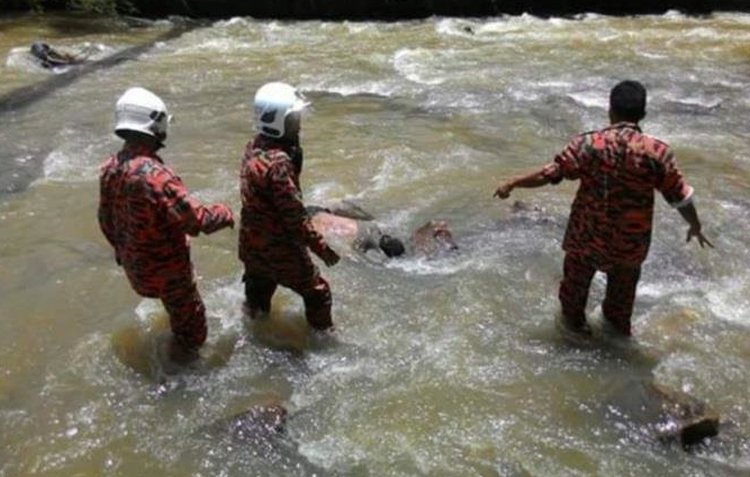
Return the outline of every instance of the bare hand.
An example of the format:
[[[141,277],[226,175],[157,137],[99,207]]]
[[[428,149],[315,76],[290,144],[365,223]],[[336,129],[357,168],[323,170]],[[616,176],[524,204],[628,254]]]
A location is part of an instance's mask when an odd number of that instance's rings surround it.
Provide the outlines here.
[[[218,204],[215,208],[214,212],[217,216],[217,225],[215,230],[219,230],[226,227],[234,229],[234,218],[232,210],[227,206],[223,204]]]
[[[501,199],[507,199],[510,195],[510,193],[512,189],[512,185],[510,182],[506,182],[498,187],[493,195],[493,197],[497,197]]]
[[[331,267],[338,263],[341,257],[332,249],[327,247],[318,255],[324,262],[328,267]]]
[[[707,245],[711,248],[714,248],[713,244],[702,234],[700,227],[690,227],[687,233],[687,238],[686,242],[690,242],[693,237],[697,238],[700,246],[703,248]]]

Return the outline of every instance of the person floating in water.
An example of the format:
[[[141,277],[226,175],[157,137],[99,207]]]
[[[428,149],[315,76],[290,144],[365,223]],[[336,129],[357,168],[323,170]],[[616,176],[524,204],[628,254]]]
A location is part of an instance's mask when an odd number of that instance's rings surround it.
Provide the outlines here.
[[[40,42],[36,42],[31,45],[30,52],[44,68],[52,69],[54,68],[73,65],[80,64],[86,61],[86,58],[66,53],[59,52],[46,43]]]
[[[405,250],[404,244],[400,240],[382,232],[380,228],[371,218],[358,219],[352,218],[358,214],[348,213],[347,209],[333,208],[325,208],[317,206],[308,206],[307,210],[315,230],[325,237],[336,237],[345,240],[356,250],[364,253],[370,250],[379,250],[389,258],[401,256]]]
[[[370,215],[358,208],[353,209],[345,203],[343,207],[324,208],[319,206],[309,206],[308,211],[313,225],[318,232],[325,236],[337,237],[348,241],[355,250],[365,253],[371,250],[377,250],[383,253],[388,258],[400,257],[408,251],[401,240],[383,232],[378,224],[373,221]],[[454,241],[447,222],[438,220],[432,220],[422,225],[414,232],[411,239],[413,254],[431,256],[443,250],[455,250],[459,247]]]
[[[117,264],[122,266],[133,289],[141,296],[160,299],[169,315],[173,338],[170,344],[170,355],[174,361],[187,361],[196,358],[198,348],[204,343],[207,333],[204,305],[196,285],[191,261],[188,235],[209,234],[234,225],[233,214],[227,206],[220,204],[205,206],[192,197],[183,183],[156,153],[162,147],[167,135],[168,113],[164,102],[150,91],[137,87],[129,89],[117,100],[115,133],[125,141],[121,150],[103,163],[101,170],[98,218],[102,232],[113,247]]]
[[[254,100],[256,124],[259,133],[246,147],[240,174],[240,188],[242,201],[241,226],[239,241],[239,257],[244,265],[243,281],[245,285],[246,307],[251,319],[270,312],[271,299],[278,285],[285,286],[303,297],[308,324],[319,331],[333,328],[331,313],[332,299],[329,285],[310,258],[308,248],[325,262],[326,266],[333,266],[340,260],[338,255],[314,228],[303,203],[299,178],[302,170],[303,152],[299,142],[302,110],[309,104],[296,89],[286,83],[274,82],[263,85],[256,93]]]
[[[672,207],[676,208],[688,224],[687,241],[696,238],[701,247],[713,246],[702,233],[698,215],[693,203],[693,188],[686,182],[677,166],[673,152],[667,144],[642,132],[638,124],[646,115],[646,90],[640,82],[624,80],[611,90],[609,114],[611,125],[603,129],[578,135],[548,164],[531,174],[510,180],[497,187],[494,196],[505,200],[515,188],[531,188],[558,183],[563,179],[581,181],[570,215],[563,245],[565,251],[564,274],[559,290],[564,325],[571,330],[587,334],[591,332],[586,322],[585,309],[591,280],[597,270],[607,273],[606,295],[602,307],[604,318],[624,335],[631,336],[631,316],[642,263],[647,256],[651,237],[654,190],[658,190]]]

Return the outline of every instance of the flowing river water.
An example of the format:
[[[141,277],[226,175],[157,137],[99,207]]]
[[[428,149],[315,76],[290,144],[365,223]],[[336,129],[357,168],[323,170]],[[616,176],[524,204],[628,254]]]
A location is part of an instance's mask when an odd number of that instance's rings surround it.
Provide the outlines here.
[[[0,314],[0,476],[265,476],[312,475],[395,476],[750,476],[750,251],[750,132],[750,15],[726,13],[698,19],[670,13],[660,16],[617,18],[588,15],[570,19],[514,17],[376,23],[258,21],[246,18],[200,24],[175,39],[159,42],[137,58],[87,74],[23,107],[0,115]],[[240,153],[252,133],[251,100],[258,86],[273,79],[297,84],[314,103],[303,124],[306,159],[302,182],[309,205],[352,199],[376,216],[383,227],[404,238],[427,219],[448,219],[461,249],[455,256],[390,261],[355,255],[336,243],[346,258],[325,273],[333,288],[336,337],[325,342],[306,335],[300,299],[283,289],[277,295],[271,325],[244,322],[236,230],[193,240],[193,259],[210,318],[203,366],[175,372],[159,358],[165,315],[157,301],[139,299],[132,291],[97,226],[98,164],[120,144],[111,133],[114,101],[128,86],[141,85],[162,95],[175,117],[163,156],[201,200],[226,202],[239,212],[238,175]],[[634,339],[625,343],[602,326],[600,306],[605,280],[596,276],[588,310],[596,336],[591,343],[569,343],[554,327],[563,254],[560,246],[576,183],[516,192],[510,201],[490,197],[499,181],[547,162],[573,134],[605,125],[608,89],[626,77],[644,81],[650,92],[645,130],[671,143],[696,194],[696,203],[714,250],[685,243],[686,224],[658,197],[652,250],[644,267],[634,314]],[[177,19],[137,25],[92,21],[70,30],[65,17],[39,16],[0,19],[0,95],[47,80],[53,74],[37,67],[25,56],[29,43],[40,38],[70,50],[89,48],[98,58],[152,40],[182,21]],[[689,453],[659,443],[625,403],[633,381],[644,377],[689,393],[715,407],[727,425],[722,437]],[[281,401],[291,412],[285,439],[281,445],[248,444],[202,430],[216,421],[267,401]],[[511,203],[516,199],[543,210],[513,214]]]

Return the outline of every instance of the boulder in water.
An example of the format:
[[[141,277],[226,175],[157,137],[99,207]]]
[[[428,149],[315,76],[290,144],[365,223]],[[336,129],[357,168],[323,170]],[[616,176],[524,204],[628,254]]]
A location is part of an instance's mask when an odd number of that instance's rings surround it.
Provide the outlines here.
[[[621,415],[638,425],[642,425],[656,439],[665,444],[677,443],[687,450],[706,439],[718,435],[720,421],[718,413],[698,398],[648,379],[642,380],[631,380],[617,390],[611,404],[621,411]]]
[[[647,389],[661,404],[661,418],[656,427],[658,438],[665,443],[677,442],[685,448],[701,443],[704,439],[717,436],[719,432],[719,415],[704,402],[688,394],[652,382]]]

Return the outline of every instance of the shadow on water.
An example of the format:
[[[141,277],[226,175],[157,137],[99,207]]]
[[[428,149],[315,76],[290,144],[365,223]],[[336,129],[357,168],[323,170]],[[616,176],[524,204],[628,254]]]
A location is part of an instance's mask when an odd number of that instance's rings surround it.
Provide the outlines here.
[[[0,96],[0,117],[14,115],[58,90],[69,86],[76,81],[86,76],[137,58],[158,43],[172,40],[200,26],[198,22],[180,22],[164,33],[147,43],[134,46],[118,52],[100,60],[74,67],[62,74],[54,75],[43,81],[16,90]],[[0,153],[0,194],[19,192],[24,190],[43,172],[43,158],[47,156],[36,151],[25,150],[23,146],[17,146],[13,149],[6,145]],[[64,27],[69,29],[69,23]]]

